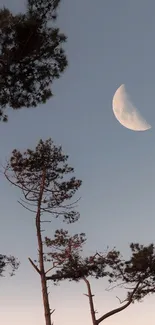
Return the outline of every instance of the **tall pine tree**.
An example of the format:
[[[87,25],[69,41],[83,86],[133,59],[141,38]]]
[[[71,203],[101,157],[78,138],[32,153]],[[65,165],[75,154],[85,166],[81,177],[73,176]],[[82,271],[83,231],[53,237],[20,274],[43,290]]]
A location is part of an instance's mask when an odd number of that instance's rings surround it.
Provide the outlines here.
[[[39,276],[41,283],[43,303],[46,325],[51,325],[51,312],[49,301],[46,275],[48,271],[45,266],[46,262],[44,248],[44,239],[42,236],[42,227],[44,223],[50,223],[49,214],[53,218],[60,218],[63,222],[72,223],[79,219],[79,214],[75,209],[72,200],[76,192],[81,185],[81,181],[73,177],[74,169],[67,164],[68,156],[64,154],[61,147],[55,146],[51,139],[46,141],[40,140],[34,151],[29,149],[22,153],[17,150],[13,151],[5,170],[5,177],[15,186],[19,188],[23,196],[19,203],[35,216],[35,223],[37,239],[37,243],[38,259],[37,264],[29,257],[30,262]]]

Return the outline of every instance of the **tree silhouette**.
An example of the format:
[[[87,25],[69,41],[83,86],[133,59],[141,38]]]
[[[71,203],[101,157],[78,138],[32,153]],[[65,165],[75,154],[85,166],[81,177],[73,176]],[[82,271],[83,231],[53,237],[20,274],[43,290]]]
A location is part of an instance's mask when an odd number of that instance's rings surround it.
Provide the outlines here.
[[[50,280],[56,284],[62,280],[66,280],[79,282],[80,280],[84,281],[87,287],[87,292],[86,296],[88,296],[91,315],[93,325],[97,325],[109,317],[124,310],[132,303],[136,301],[140,301],[147,295],[155,293],[155,246],[152,244],[145,246],[135,243],[130,244],[131,256],[128,260],[124,260],[120,252],[115,249],[111,250],[107,250],[103,253],[96,252],[93,256],[84,257],[81,252],[83,252],[83,246],[86,241],[85,234],[70,236],[68,232],[61,229],[55,232],[54,240],[45,236],[45,243],[48,249],[48,251],[44,258],[52,266],[48,269],[51,275],[46,276],[47,281]],[[106,313],[97,319],[94,304],[93,296],[91,289],[90,281],[87,279],[90,277],[97,279],[107,278],[111,289],[115,287],[120,287],[126,290],[126,297],[122,301],[118,298],[120,303],[123,305]]]
[[[0,255],[0,276],[4,276],[4,273],[8,267],[11,269],[10,274],[10,276],[13,276],[15,272],[18,268],[20,263],[19,262],[14,256],[9,256],[1,254]]]
[[[42,224],[46,222],[51,222],[48,217],[49,213],[53,217],[62,219],[63,222],[72,223],[78,220],[79,214],[75,209],[74,202],[68,203],[72,198],[80,186],[81,185],[81,181],[72,176],[74,169],[67,164],[68,156],[63,153],[61,147],[56,147],[50,138],[46,141],[40,140],[34,151],[29,149],[23,153],[15,149],[12,153],[11,157],[4,171],[5,176],[12,184],[20,189],[23,197],[19,202],[24,207],[29,211],[35,214],[35,221],[38,246],[38,264],[29,257],[29,261],[40,276],[44,309],[46,325],[51,325],[51,314],[54,312],[50,310],[47,285],[46,275],[49,271],[45,269],[45,255],[42,234]],[[47,214],[47,220],[43,219],[43,214]]]
[[[67,60],[62,46],[66,41],[66,36],[60,32],[59,28],[55,27],[55,21],[57,17],[57,10],[61,0],[27,0],[27,10],[25,14],[22,13],[15,15],[6,8],[0,9],[0,108],[0,119],[7,122],[7,116],[5,113],[5,109],[9,106],[14,109],[19,109],[23,107],[35,107],[39,104],[44,103],[52,96],[52,91],[51,87],[54,80],[58,79],[67,66]]]

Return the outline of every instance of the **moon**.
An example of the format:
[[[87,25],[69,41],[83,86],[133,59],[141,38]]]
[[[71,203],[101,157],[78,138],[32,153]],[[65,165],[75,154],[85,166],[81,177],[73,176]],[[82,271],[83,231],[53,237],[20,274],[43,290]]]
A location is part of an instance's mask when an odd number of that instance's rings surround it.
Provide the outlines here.
[[[117,120],[125,127],[131,130],[136,131],[145,131],[150,129],[151,127],[140,114],[137,109],[132,103],[129,98],[126,91],[125,86],[123,83],[116,91],[113,98],[112,104],[113,112]]]

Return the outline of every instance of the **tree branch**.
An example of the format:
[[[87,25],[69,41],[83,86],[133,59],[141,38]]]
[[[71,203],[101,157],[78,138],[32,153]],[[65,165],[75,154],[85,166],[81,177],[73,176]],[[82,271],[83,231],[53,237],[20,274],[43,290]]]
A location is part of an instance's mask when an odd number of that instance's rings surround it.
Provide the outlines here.
[[[10,177],[7,175],[8,168],[7,166],[4,170],[4,175],[9,182],[13,185],[17,187],[22,190],[22,192],[24,196],[27,200],[34,201],[36,201],[36,199],[34,200],[35,199],[30,199],[26,197],[26,195],[30,194],[28,193],[38,194],[38,192],[31,189],[31,190],[26,187],[26,184],[24,187],[19,185],[19,184],[14,182],[14,181],[11,180],[11,174]],[[18,177],[14,171],[17,181],[18,179]],[[27,191],[29,192],[25,195],[25,192],[23,191]]]
[[[113,315],[122,311],[125,309],[132,303],[134,294],[135,294],[141,282],[139,281],[131,294],[131,295],[127,303],[121,307],[115,309],[107,313],[100,317],[97,321],[97,325],[107,318],[112,316]]]
[[[45,272],[46,275],[49,272],[54,269],[55,267],[54,265]],[[53,263],[54,264],[54,263]]]
[[[27,210],[31,212],[36,214],[36,211],[33,210],[27,207],[22,203],[19,201],[17,201],[19,204]]]
[[[36,271],[40,274],[41,274],[40,270],[38,268],[31,259],[32,258],[28,258],[28,259]]]

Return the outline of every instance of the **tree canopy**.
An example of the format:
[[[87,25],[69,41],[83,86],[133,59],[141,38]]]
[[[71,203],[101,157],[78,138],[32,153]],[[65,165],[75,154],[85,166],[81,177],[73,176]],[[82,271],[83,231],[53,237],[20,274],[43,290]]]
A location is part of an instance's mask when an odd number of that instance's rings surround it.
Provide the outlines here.
[[[86,241],[86,238],[84,233],[73,235],[75,236],[70,236],[68,232],[61,229],[55,232],[54,240],[45,236],[45,243],[47,248],[47,252],[45,256],[45,260],[50,263],[51,267],[48,271],[52,273],[46,277],[47,281],[50,280],[56,284],[64,280],[74,281],[78,282],[83,279],[87,286],[89,302],[93,325],[97,325],[107,318],[117,313],[122,311],[132,303],[142,300],[145,296],[155,293],[155,246],[151,244],[147,246],[141,245],[137,243],[131,243],[130,248],[130,259],[124,259],[120,252],[115,249],[110,250],[108,249],[104,252],[97,252],[92,256],[84,256],[83,251],[83,246]],[[126,294],[125,299],[119,299],[121,306],[108,312],[97,319],[96,316],[92,292],[91,291],[91,286],[88,278],[92,278],[99,279],[106,278],[109,283],[109,288],[120,287],[125,290]]]
[[[56,27],[55,23],[57,16],[57,11],[61,0],[27,0],[27,8],[26,13],[21,13],[14,15],[7,7],[0,10],[0,88],[0,119],[7,122],[7,114],[5,114],[5,108],[9,106],[14,109],[19,109],[23,107],[35,107],[39,104],[44,103],[52,96],[52,84],[55,79],[58,79],[67,66],[67,59],[62,45],[66,42],[66,36]]]
[[[61,146],[56,146],[50,137],[50,139],[44,141],[40,140],[34,150],[28,149],[24,152],[14,149],[6,167],[4,173],[6,178],[14,185],[18,187],[22,192],[23,198],[20,202],[20,204],[26,207],[32,212],[36,213],[38,206],[38,201],[40,194],[40,189],[42,185],[43,177],[44,176],[44,180],[42,198],[40,206],[40,210],[42,214],[49,213],[53,216],[62,218],[63,221],[70,223],[75,222],[79,217],[79,212],[74,209],[74,203],[67,203],[74,195],[83,182],[73,176],[74,168],[67,163],[68,155],[64,154]]]
[[[4,276],[4,272],[5,272],[9,266],[10,271],[9,273],[11,277],[12,276],[13,276],[15,272],[18,268],[20,263],[19,262],[14,256],[9,256],[1,254],[0,255],[0,276]]]

